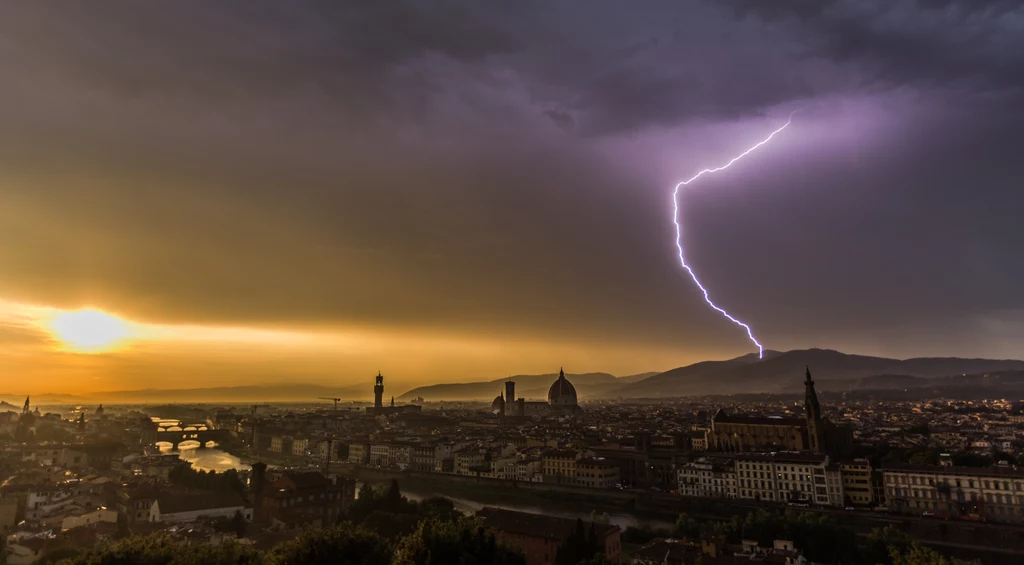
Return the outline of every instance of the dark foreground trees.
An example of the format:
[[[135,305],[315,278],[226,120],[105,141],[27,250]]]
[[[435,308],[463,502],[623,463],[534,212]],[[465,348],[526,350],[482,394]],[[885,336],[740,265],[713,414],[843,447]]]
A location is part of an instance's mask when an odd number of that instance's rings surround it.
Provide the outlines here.
[[[253,549],[235,543],[226,543],[218,546],[196,545],[185,545],[161,536],[131,537],[98,549],[81,554],[72,559],[62,562],[73,565],[259,565],[263,563],[263,555]]]
[[[442,564],[465,565],[525,565],[525,557],[522,553],[499,542],[492,533],[477,525],[467,518],[457,521],[447,521],[435,518],[431,518],[420,523],[416,531],[402,539],[397,546],[392,565],[429,565]]]
[[[282,544],[274,548],[266,557],[265,564],[270,565],[389,565],[392,561],[393,548],[390,543],[379,535],[363,528],[356,528],[348,522],[328,528],[307,531],[294,540]]]
[[[525,565],[525,558],[522,553],[501,543],[495,536],[468,519],[448,520],[431,518],[421,521],[414,532],[396,541],[390,540],[376,533],[348,522],[321,529],[308,530],[295,539],[278,545],[265,553],[237,543],[227,542],[217,546],[187,545],[159,536],[130,538],[75,556],[63,562],[69,565],[442,565]]]

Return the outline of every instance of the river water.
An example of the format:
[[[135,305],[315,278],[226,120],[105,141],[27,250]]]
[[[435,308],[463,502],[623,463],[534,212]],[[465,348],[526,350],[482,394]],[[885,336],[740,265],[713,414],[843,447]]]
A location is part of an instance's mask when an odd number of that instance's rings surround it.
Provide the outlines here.
[[[443,496],[452,501],[456,509],[467,514],[473,514],[486,506],[493,506],[514,510],[573,519],[580,518],[586,520],[591,518],[591,509],[583,507],[582,503],[567,503],[553,502],[549,504],[539,504],[517,503],[504,497],[492,499],[488,497],[478,497],[468,498],[407,488],[402,488],[402,494],[413,501],[420,501],[435,496]],[[199,449],[197,442],[184,442],[176,452],[171,450],[169,445],[161,447],[161,451],[167,453],[178,453],[181,459],[192,463],[194,469],[200,470],[223,472],[230,469],[245,470],[252,468],[236,456],[215,447]],[[643,520],[628,514],[614,511],[607,513],[609,522],[623,528],[645,524],[649,524],[658,527],[671,526],[666,522]],[[357,496],[362,483],[356,485]],[[602,511],[598,509],[597,514],[602,515]]]
[[[250,465],[244,462],[239,458],[223,450],[216,448],[216,442],[208,442],[206,448],[201,448],[198,441],[184,441],[179,444],[178,450],[172,450],[172,444],[165,442],[158,442],[157,445],[162,453],[177,453],[182,460],[192,463],[192,467],[197,470],[222,472],[232,469],[246,471],[251,469]],[[180,429],[181,421],[176,419],[159,418],[153,417],[152,420],[162,429]],[[200,428],[205,430],[205,425],[199,424]]]
[[[592,516],[591,511],[583,508],[578,504],[555,502],[548,504],[536,505],[512,502],[505,499],[498,501],[488,501],[451,496],[443,493],[427,493],[401,488],[402,494],[411,500],[418,501],[435,496],[442,496],[452,501],[456,509],[464,513],[472,515],[484,507],[489,506],[525,512],[572,519],[590,520]],[[655,520],[642,520],[635,516],[619,512],[608,512],[606,517],[611,524],[617,525],[624,529],[631,526],[638,526],[646,524],[656,527],[669,527],[673,525],[667,522]],[[597,515],[606,514],[600,510],[596,510]]]
[[[244,462],[238,457],[216,447],[200,448],[197,442],[183,442],[177,451],[172,450],[169,443],[160,447],[162,453],[177,453],[181,459],[192,463],[192,467],[197,470],[222,472],[232,469],[243,470],[247,471],[251,469],[250,465]]]

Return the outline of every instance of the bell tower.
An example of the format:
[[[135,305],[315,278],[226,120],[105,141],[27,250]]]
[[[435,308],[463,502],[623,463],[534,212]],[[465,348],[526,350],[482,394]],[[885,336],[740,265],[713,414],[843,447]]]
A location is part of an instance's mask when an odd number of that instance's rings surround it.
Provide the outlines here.
[[[814,384],[808,367],[807,366],[805,381],[805,415],[808,437],[808,448],[815,453],[820,452],[822,447],[821,444],[822,422],[820,405],[814,388]]]
[[[374,404],[375,408],[379,409],[383,408],[383,396],[384,390],[383,377],[379,371],[375,381],[374,390],[374,395],[375,399]]]

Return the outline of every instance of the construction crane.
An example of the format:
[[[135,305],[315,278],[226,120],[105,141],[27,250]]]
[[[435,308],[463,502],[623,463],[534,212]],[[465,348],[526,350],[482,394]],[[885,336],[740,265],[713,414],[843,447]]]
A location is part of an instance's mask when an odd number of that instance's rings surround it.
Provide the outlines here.
[[[334,404],[334,411],[337,411],[338,407],[338,403],[341,399],[340,398],[324,397],[318,397],[318,399],[328,400],[332,400]]]

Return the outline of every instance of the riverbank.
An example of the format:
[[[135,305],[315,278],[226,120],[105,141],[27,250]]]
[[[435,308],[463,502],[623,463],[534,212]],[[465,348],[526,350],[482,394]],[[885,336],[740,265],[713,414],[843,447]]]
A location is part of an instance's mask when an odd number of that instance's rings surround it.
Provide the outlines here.
[[[607,514],[622,528],[644,524],[671,526],[677,515],[658,511],[647,511],[637,508],[635,495],[627,491],[608,490],[604,491],[563,485],[507,481],[497,479],[428,473],[398,472],[370,468],[338,465],[332,467],[332,472],[369,484],[387,484],[393,479],[398,480],[402,491],[413,493],[419,497],[442,496],[478,510],[484,506],[497,506],[575,518],[588,518],[592,514]]]

